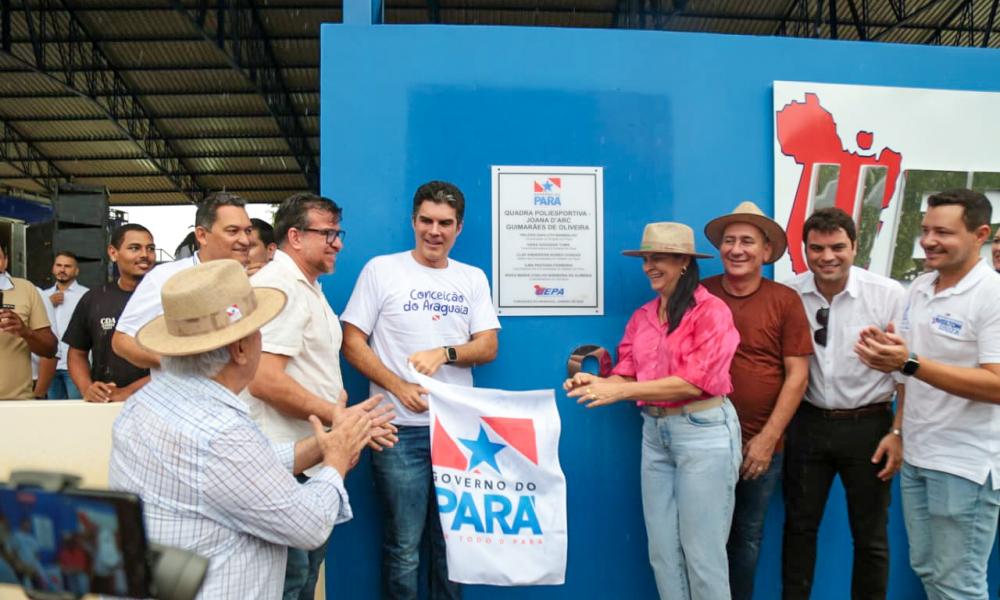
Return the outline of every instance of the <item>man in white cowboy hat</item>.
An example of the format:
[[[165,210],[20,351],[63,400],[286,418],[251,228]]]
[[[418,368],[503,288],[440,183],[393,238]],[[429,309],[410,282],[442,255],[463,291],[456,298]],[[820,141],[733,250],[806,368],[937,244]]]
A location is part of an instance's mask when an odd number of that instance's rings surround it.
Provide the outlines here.
[[[705,236],[719,249],[724,269],[724,274],[704,279],[702,284],[730,307],[741,341],[731,366],[734,391],[730,396],[739,416],[743,437],[743,460],[728,548],[731,588],[733,600],[749,600],[753,596],[754,577],[768,504],[781,472],[783,432],[797,409],[808,382],[809,358],[813,351],[810,326],[797,293],[790,288],[763,278],[763,265],[775,262],[785,251],[787,244],[784,230],[751,202],[743,202],[730,214],[712,220],[705,227]]]
[[[332,405],[326,415],[310,415],[314,435],[294,442],[273,446],[250,418],[247,405],[236,396],[254,376],[261,353],[260,327],[275,317],[285,305],[286,295],[276,288],[252,288],[240,262],[220,259],[193,267],[171,277],[162,288],[163,314],[140,329],[135,339],[144,349],[163,357],[164,373],[133,395],[114,424],[109,486],[139,495],[144,503],[147,532],[152,541],[193,551],[209,559],[210,567],[199,598],[276,598],[281,594],[287,546],[313,548],[325,542],[335,524],[351,519],[352,514],[343,480],[363,448],[393,414],[377,407],[378,397],[346,409]],[[322,466],[306,485],[300,485],[292,475],[320,462]],[[329,433],[323,430],[320,418],[334,422]]]

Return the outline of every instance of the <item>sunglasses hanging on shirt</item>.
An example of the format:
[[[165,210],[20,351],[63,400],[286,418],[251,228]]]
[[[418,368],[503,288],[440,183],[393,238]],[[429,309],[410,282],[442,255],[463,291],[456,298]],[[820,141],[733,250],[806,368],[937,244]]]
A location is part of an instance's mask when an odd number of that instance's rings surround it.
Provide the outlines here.
[[[829,307],[823,307],[818,309],[815,315],[816,320],[820,326],[820,328],[814,331],[814,342],[819,345],[825,347],[827,343],[829,312]]]

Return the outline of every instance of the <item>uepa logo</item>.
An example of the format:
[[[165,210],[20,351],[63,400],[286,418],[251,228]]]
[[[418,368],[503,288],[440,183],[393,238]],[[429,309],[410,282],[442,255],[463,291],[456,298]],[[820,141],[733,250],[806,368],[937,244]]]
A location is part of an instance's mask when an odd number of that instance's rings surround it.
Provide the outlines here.
[[[565,288],[557,287],[547,287],[537,284],[533,284],[535,295],[540,296],[565,296]]]
[[[561,178],[557,177],[551,177],[543,180],[534,180],[534,206],[561,206]]]
[[[513,481],[503,477],[498,456],[505,460],[509,457],[517,461],[525,459],[532,465],[538,466],[537,438],[533,420],[525,418],[485,417],[480,419],[477,435],[467,437],[453,437],[442,425],[439,419],[435,420],[432,447],[432,459],[438,507],[442,516],[450,515],[452,519],[449,530],[456,532],[470,529],[478,534],[541,535],[542,531],[535,509],[536,483],[515,477]]]

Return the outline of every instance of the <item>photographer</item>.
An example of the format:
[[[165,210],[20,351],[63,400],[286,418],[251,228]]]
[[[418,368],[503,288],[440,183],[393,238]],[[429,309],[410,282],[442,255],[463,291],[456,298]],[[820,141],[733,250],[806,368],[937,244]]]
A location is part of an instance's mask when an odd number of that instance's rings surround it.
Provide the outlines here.
[[[169,279],[162,288],[163,314],[139,330],[136,341],[145,349],[162,356],[165,373],[137,392],[125,406],[114,427],[110,474],[110,487],[135,493],[143,499],[148,535],[152,541],[196,552],[211,561],[201,598],[274,598],[281,594],[287,547],[315,548],[325,541],[335,524],[350,520],[352,513],[342,481],[372,436],[385,434],[380,427],[393,417],[389,409],[378,409],[379,396],[349,408],[331,407],[333,430],[325,432],[318,417],[310,416],[314,435],[298,442],[272,446],[250,418],[247,406],[236,396],[254,376],[261,354],[260,327],[279,314],[287,299],[279,289],[251,287],[241,265],[232,260],[215,260],[181,271]],[[321,461],[322,467],[307,483],[300,485],[292,475]]]

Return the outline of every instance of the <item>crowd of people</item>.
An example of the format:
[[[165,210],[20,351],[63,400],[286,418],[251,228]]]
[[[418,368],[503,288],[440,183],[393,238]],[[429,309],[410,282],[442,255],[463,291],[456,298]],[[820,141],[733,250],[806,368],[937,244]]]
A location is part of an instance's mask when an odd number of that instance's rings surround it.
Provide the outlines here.
[[[120,277],[90,292],[75,283],[75,258],[62,252],[52,266],[57,285],[44,291],[5,273],[6,254],[0,250],[0,358],[15,367],[0,387],[0,398],[73,395],[95,402],[127,401],[114,427],[110,485],[143,497],[150,538],[211,558],[202,598],[311,598],[332,528],[353,515],[343,481],[365,447],[371,448],[375,489],[383,510],[382,598],[418,598],[422,546],[426,551],[429,598],[461,598],[461,588],[449,578],[431,474],[427,390],[407,379],[408,366],[442,381],[472,386],[472,369],[497,357],[499,325],[485,272],[448,256],[462,228],[466,201],[456,185],[433,180],[417,188],[412,205],[413,248],[368,260],[340,317],[328,305],[319,278],[333,272],[345,239],[341,206],[322,196],[297,193],[280,204],[271,225],[249,219],[240,196],[217,193],[198,205],[190,255],[153,268],[153,236],[139,224],[114,231],[108,250]],[[802,226],[808,271],[780,284],[762,275],[787,249],[785,230],[750,201],[704,225],[705,236],[719,251],[724,273],[701,279],[693,229],[682,223],[650,223],[635,251],[655,296],[629,318],[610,377],[580,372],[562,384],[568,395],[590,408],[635,401],[642,414],[641,492],[651,565],[661,599],[751,599],[768,503],[781,481],[785,506],[782,557],[783,598],[810,598],[819,526],[834,477],[841,477],[854,546],[852,598],[886,598],[889,572],[888,513],[893,476],[899,471],[911,564],[931,599],[986,599],[986,567],[1000,511],[1000,232],[992,239],[992,268],[979,255],[991,235],[991,203],[978,191],[952,190],[930,196],[921,234],[925,272],[908,287],[853,265],[858,245],[854,218],[837,208],[818,209]],[[370,398],[348,405],[340,370],[340,354],[370,381]],[[414,293],[457,305],[444,315],[423,310]],[[28,357],[31,352],[43,358],[33,382]]]

